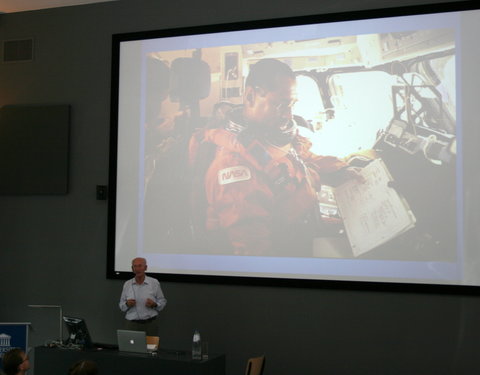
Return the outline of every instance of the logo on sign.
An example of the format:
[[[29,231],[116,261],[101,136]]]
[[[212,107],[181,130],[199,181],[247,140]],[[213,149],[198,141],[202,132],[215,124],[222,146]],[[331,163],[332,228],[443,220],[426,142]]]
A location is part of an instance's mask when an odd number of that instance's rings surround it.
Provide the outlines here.
[[[11,348],[11,336],[4,333],[0,333],[0,357],[3,357],[3,354],[10,350]]]

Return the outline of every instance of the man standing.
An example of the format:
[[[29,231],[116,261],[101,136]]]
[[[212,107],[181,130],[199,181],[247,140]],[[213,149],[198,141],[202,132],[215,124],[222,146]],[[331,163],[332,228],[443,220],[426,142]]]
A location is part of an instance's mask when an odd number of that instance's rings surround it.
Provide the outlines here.
[[[5,353],[3,357],[3,370],[6,375],[23,375],[30,369],[30,365],[28,356],[22,349],[18,348],[14,348]]]
[[[334,185],[354,176],[345,162],[334,157],[315,155],[310,150],[311,144],[309,140],[299,135],[298,127],[302,125],[302,119],[292,114],[292,108],[297,99],[295,74],[287,64],[275,59],[264,59],[251,66],[245,85],[243,104],[232,109],[221,118],[214,119],[208,127],[195,133],[190,142],[190,161],[195,180],[193,185],[202,187],[203,191],[193,193],[192,203],[194,220],[199,227],[198,232],[204,231],[208,249],[220,253],[241,255],[312,256],[313,239],[320,227],[317,194],[322,184]]]
[[[126,312],[125,316],[127,323],[126,329],[137,331],[145,331],[148,336],[158,336],[158,324],[156,319],[158,314],[166,305],[167,301],[162,292],[159,281],[146,275],[147,265],[146,259],[138,257],[132,260],[132,267],[135,277],[125,282],[122,292],[119,304],[121,311]]]

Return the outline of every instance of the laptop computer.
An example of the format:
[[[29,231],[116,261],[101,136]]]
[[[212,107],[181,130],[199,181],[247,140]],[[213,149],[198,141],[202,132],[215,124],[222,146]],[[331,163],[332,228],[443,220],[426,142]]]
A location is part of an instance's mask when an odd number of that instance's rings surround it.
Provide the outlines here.
[[[125,352],[142,353],[148,353],[147,348],[146,337],[146,333],[143,331],[118,330],[117,330],[117,335],[118,345],[119,351]]]

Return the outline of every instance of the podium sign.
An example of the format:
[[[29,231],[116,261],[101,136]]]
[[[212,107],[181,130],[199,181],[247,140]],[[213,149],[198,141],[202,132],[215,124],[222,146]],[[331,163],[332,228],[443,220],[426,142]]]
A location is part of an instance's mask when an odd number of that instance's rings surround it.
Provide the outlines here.
[[[28,328],[31,323],[25,322],[23,323],[0,323],[0,359],[2,359],[4,354],[13,348],[21,348],[26,354],[28,347]],[[0,360],[0,369],[3,369],[2,361]]]

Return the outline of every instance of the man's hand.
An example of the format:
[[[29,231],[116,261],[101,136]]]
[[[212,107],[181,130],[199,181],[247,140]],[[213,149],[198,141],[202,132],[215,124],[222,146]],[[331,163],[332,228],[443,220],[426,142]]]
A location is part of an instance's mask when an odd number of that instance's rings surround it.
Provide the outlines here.
[[[154,308],[158,306],[157,305],[156,302],[149,298],[147,298],[145,305],[150,308]]]
[[[136,300],[134,299],[128,299],[126,302],[126,303],[128,307],[131,307],[135,306],[136,302]]]

